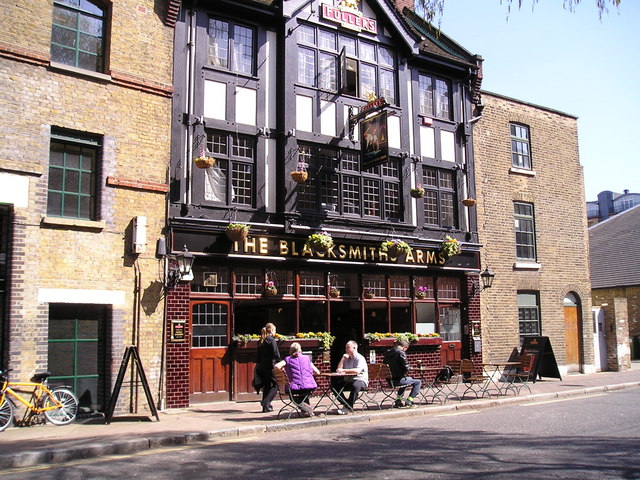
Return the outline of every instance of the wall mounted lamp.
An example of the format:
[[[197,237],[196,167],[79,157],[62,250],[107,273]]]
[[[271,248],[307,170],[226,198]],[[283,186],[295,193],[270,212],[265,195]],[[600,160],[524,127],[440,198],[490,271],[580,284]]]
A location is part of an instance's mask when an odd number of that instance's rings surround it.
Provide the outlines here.
[[[190,253],[185,245],[182,251],[174,255],[168,256],[169,262],[167,276],[167,288],[172,289],[176,287],[180,281],[187,282],[193,280],[193,275],[192,268],[194,261],[194,255]]]
[[[495,273],[492,272],[488,266],[484,270],[480,275],[482,286],[473,285],[473,289],[472,296],[474,296],[481,291],[492,287],[493,281],[495,277]]]

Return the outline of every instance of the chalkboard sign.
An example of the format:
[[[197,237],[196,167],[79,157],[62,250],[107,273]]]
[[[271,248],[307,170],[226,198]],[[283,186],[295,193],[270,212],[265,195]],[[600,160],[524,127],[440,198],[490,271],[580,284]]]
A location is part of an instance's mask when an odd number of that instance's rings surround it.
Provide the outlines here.
[[[537,378],[550,377],[561,379],[556,360],[548,337],[538,336],[529,336],[524,338],[521,350],[519,355],[530,355],[534,356],[534,360],[530,375],[528,380],[535,382]]]

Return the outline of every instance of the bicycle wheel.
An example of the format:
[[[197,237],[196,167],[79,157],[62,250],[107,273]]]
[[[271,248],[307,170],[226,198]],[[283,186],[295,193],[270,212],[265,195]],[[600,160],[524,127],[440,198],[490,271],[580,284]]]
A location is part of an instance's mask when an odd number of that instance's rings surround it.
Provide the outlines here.
[[[0,431],[2,431],[9,427],[13,422],[14,415],[13,412],[13,406],[11,402],[5,397],[0,407]]]
[[[63,425],[74,421],[77,414],[79,402],[75,394],[69,390],[64,388],[57,388],[51,391],[55,397],[62,405],[59,409],[45,411],[44,414],[47,420],[56,425]],[[55,406],[50,397],[47,397],[44,402],[45,407]]]

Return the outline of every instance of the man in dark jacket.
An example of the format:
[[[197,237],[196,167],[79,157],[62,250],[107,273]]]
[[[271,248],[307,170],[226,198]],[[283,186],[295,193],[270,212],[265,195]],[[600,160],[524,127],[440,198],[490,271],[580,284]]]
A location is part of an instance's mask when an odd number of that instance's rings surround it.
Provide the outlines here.
[[[408,374],[409,372],[409,364],[405,353],[409,346],[408,342],[403,339],[398,339],[394,347],[388,350],[385,354],[384,359],[384,363],[388,364],[391,374],[394,386],[399,386],[397,398],[393,407],[399,408],[405,406],[410,407],[414,406],[414,400],[420,390],[421,384],[420,380],[411,378]],[[411,391],[404,404],[402,399],[407,386],[411,386]]]

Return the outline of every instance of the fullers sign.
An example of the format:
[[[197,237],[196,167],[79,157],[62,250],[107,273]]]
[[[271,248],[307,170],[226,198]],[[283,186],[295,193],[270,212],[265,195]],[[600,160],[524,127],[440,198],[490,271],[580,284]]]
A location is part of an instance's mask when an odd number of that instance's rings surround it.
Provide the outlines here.
[[[341,26],[358,32],[363,31],[374,34],[377,34],[377,20],[375,19],[364,17],[362,13],[355,8],[343,6],[343,3],[349,3],[347,2],[340,2],[338,7],[330,6],[332,5],[322,4],[322,18],[329,21],[335,22],[341,25]]]

